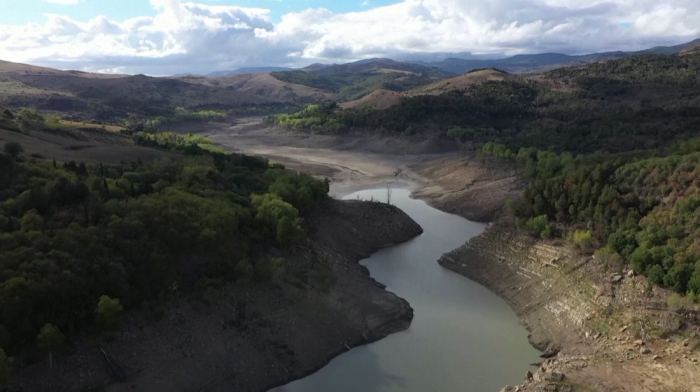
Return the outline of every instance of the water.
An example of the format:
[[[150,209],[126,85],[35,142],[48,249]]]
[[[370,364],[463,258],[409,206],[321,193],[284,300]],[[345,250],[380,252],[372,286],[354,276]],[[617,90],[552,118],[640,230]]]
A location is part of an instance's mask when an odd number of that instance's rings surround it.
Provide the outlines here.
[[[390,201],[408,214],[424,228],[424,234],[406,243],[382,250],[362,262],[376,280],[388,286],[387,289],[406,299],[414,309],[415,315],[410,328],[369,345],[355,348],[331,361],[326,367],[307,377],[271,391],[276,392],[429,392],[496,392],[506,385],[520,384],[532,362],[538,362],[539,354],[528,342],[526,330],[519,323],[515,314],[503,300],[476,283],[439,266],[436,261],[442,254],[460,246],[468,239],[481,233],[486,226],[433,209],[422,201],[410,199],[408,190],[394,189]],[[386,200],[387,189],[364,190],[348,195],[345,199],[365,199]]]

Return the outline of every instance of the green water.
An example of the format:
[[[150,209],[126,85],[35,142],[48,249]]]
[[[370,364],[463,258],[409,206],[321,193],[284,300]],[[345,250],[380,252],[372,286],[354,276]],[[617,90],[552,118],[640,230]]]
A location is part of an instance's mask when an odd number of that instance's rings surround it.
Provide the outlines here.
[[[272,390],[274,392],[377,392],[381,391],[442,392],[498,392],[503,386],[523,383],[526,371],[534,369],[529,364],[539,361],[539,353],[528,343],[527,332],[505,301],[478,284],[439,266],[436,261],[441,255],[460,246],[468,239],[481,233],[486,226],[433,209],[422,201],[410,199],[408,190],[394,189],[390,201],[408,214],[424,228],[424,234],[406,243],[382,250],[361,263],[369,268],[372,277],[386,285],[387,289],[406,299],[414,309],[415,316],[409,329],[369,345],[355,348],[337,357],[321,370],[305,378]],[[386,200],[386,189],[360,191],[345,198]]]

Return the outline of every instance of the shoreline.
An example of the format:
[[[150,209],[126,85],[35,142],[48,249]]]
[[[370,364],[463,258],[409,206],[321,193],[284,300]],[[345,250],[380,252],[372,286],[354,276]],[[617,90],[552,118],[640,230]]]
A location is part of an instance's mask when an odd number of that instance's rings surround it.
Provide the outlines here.
[[[420,226],[399,209],[385,204],[329,200],[309,217],[309,239],[307,243],[283,255],[291,265],[311,259],[327,263],[336,282],[324,290],[300,281],[279,280],[266,283],[237,282],[230,285],[214,306],[186,296],[165,303],[159,317],[146,305],[127,314],[124,328],[107,343],[82,338],[74,344],[71,354],[54,357],[53,372],[44,361],[19,369],[16,385],[26,391],[75,392],[95,388],[111,392],[142,390],[165,392],[185,390],[219,391],[246,390],[263,392],[315,372],[347,349],[374,341],[408,328],[414,312],[408,303],[369,277],[369,271],[358,262],[386,246],[407,241],[423,232]],[[108,383],[99,349],[104,349],[124,367],[129,377],[124,383]],[[378,225],[375,217],[381,217]]]

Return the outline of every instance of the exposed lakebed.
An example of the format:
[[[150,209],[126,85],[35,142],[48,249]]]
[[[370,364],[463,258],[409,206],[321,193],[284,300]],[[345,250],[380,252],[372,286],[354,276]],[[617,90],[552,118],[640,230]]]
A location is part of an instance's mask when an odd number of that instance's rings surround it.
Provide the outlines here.
[[[481,233],[486,226],[433,209],[422,201],[411,199],[409,190],[393,189],[390,202],[402,209],[423,227],[425,233],[406,243],[381,250],[362,262],[370,271],[372,277],[386,285],[387,289],[406,299],[414,309],[415,315],[410,329],[369,345],[355,348],[333,360],[321,370],[305,378],[272,390],[272,392],[346,392],[402,391],[481,392],[496,391],[508,384],[520,384],[531,363],[538,362],[539,354],[528,342],[526,329],[519,324],[517,316],[503,300],[480,285],[439,266],[436,261],[441,255],[458,247],[470,238]],[[387,189],[373,189],[354,193],[344,198],[387,201]]]

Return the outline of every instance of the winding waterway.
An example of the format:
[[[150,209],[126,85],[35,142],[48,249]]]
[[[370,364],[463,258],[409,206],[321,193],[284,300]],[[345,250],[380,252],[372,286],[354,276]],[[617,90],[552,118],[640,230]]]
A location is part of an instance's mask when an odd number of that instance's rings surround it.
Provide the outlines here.
[[[387,289],[406,299],[414,309],[415,315],[410,328],[369,345],[355,348],[333,360],[321,370],[305,378],[275,389],[270,392],[428,392],[498,392],[504,385],[521,383],[531,363],[538,362],[539,354],[528,342],[526,330],[519,323],[515,314],[504,301],[480,285],[439,266],[436,261],[442,254],[460,246],[468,239],[481,233],[486,226],[433,209],[422,201],[411,199],[409,190],[393,189],[390,201],[409,215],[423,227],[424,234],[406,243],[381,250],[362,262],[370,271],[372,277],[386,285]],[[363,190],[349,195],[345,199],[361,198],[387,201],[387,189]]]

